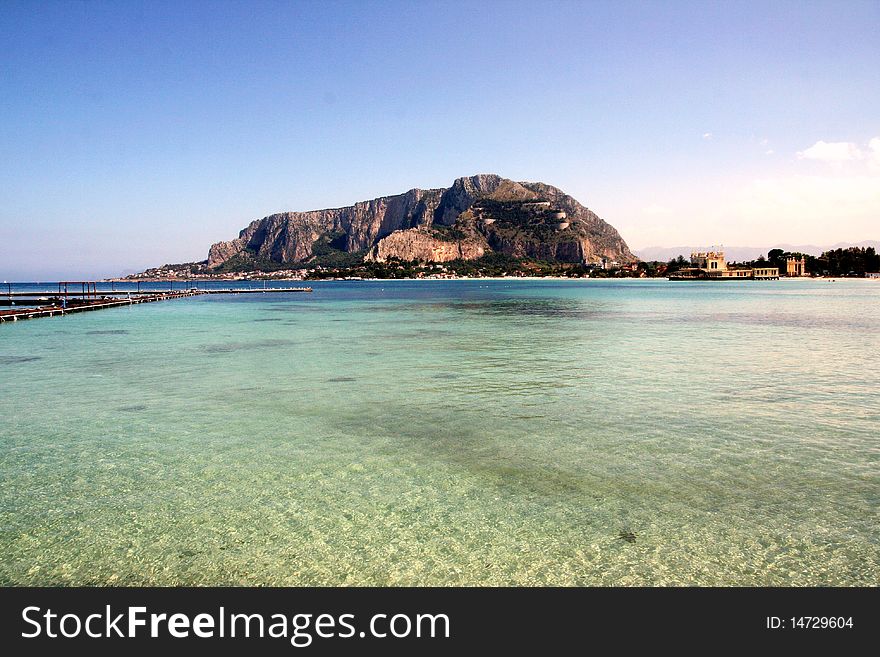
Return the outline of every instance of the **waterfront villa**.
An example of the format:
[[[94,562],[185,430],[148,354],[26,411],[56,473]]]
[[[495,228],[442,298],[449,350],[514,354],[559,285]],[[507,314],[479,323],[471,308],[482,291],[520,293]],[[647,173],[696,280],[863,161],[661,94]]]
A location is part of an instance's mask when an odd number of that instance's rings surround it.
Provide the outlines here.
[[[770,280],[779,278],[779,269],[775,267],[760,267],[754,268],[734,266],[730,268],[726,263],[724,251],[718,250],[711,250],[711,251],[691,253],[691,266],[677,271],[668,276],[669,280]]]
[[[806,269],[806,262],[805,258],[802,254],[799,258],[791,256],[786,259],[786,275],[789,277],[798,277],[809,276]]]

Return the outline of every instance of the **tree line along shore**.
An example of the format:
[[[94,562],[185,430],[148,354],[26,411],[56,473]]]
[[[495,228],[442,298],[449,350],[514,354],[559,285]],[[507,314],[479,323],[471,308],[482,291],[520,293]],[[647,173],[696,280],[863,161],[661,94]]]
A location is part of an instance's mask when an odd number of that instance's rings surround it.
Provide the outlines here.
[[[344,262],[324,262],[319,258],[304,263],[260,263],[259,268],[227,266],[208,268],[207,261],[165,265],[117,280],[227,280],[232,279],[285,280],[368,279],[468,278],[491,277],[628,278],[646,278],[665,277],[689,266],[690,262],[683,254],[666,262],[648,261],[620,264],[614,262],[584,263],[553,262],[514,257],[499,253],[491,253],[475,260],[453,260],[441,263],[428,263],[391,258],[384,262],[367,261],[356,257]],[[880,271],[880,256],[873,247],[851,247],[829,250],[817,256],[774,249],[754,260],[728,263],[731,268],[775,267],[785,276],[787,260],[791,257],[804,258],[806,275],[815,277],[858,278]]]

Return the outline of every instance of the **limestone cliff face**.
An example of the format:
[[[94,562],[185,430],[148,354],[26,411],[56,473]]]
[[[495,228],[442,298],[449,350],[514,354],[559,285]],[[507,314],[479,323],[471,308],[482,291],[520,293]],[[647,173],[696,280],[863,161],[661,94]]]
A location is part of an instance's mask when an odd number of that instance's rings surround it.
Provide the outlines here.
[[[379,241],[367,255],[365,259],[381,262],[394,258],[406,261],[433,262],[446,262],[457,259],[472,260],[483,256],[489,249],[488,244],[478,234],[462,239],[440,239],[433,235],[429,229],[416,228],[397,231]]]
[[[512,199],[525,200],[537,197],[535,193],[525,188],[522,184],[502,178],[494,174],[479,174],[474,176],[460,178],[455,181],[451,187],[444,191],[434,216],[434,221],[439,224],[448,226],[454,224],[460,215],[471,207],[478,200],[484,198],[496,200],[501,199]]]
[[[216,268],[234,259],[257,262],[297,263],[311,261],[316,241],[331,239],[336,248],[349,253],[368,252],[366,258],[381,261],[394,257],[398,259],[441,262],[457,258],[475,259],[492,250],[518,256],[570,262],[590,262],[605,257],[623,262],[636,260],[615,229],[557,188],[541,183],[518,183],[493,174],[483,174],[458,179],[447,189],[411,190],[403,194],[379,198],[336,209],[275,214],[253,222],[233,240],[211,245],[208,256],[208,268]],[[569,224],[564,235],[547,232],[543,217],[557,216],[560,211],[565,213]],[[451,227],[454,231],[439,236],[427,229],[435,224],[439,227]],[[515,225],[509,221],[511,215],[529,221]],[[491,205],[490,211],[482,207],[483,203]],[[497,215],[497,221],[485,217]]]
[[[239,234],[237,239],[227,242],[218,242],[211,246],[208,255],[208,267],[213,268],[241,254],[277,262],[302,262],[311,257],[313,243],[326,233],[345,233],[345,251],[354,252],[368,249],[378,239],[395,231],[430,222],[434,211],[440,200],[442,190],[424,190],[414,189],[404,194],[388,197],[382,197],[343,208],[303,212],[288,212],[275,214],[253,222]]]

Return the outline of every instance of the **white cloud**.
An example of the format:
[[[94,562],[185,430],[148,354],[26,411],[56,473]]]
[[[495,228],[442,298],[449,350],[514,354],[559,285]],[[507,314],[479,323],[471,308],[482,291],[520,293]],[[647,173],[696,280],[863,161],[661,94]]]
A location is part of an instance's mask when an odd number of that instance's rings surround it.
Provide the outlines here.
[[[871,168],[880,169],[880,137],[875,137],[868,142],[868,151],[867,157],[868,163]]]
[[[772,155],[776,152],[773,149],[769,149],[765,151],[765,155]]]
[[[705,132],[707,133],[703,133],[702,138],[704,140],[712,140],[714,136],[711,132]]]
[[[798,159],[804,159],[817,160],[834,164],[862,159],[864,156],[862,152],[856,144],[849,142],[827,142],[820,140],[810,147],[803,151],[797,153]]]

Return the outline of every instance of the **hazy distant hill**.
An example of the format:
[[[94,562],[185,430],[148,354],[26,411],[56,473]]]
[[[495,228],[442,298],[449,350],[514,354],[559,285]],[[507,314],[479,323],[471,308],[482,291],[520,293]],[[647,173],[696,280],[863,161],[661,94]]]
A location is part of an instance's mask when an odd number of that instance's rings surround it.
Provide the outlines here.
[[[842,242],[827,246],[805,245],[777,244],[766,247],[723,246],[728,261],[743,261],[752,260],[762,255],[766,256],[769,250],[778,248],[790,252],[797,252],[817,256],[823,252],[829,250],[854,246],[863,248],[870,247],[880,250],[880,241],[874,240],[868,240],[860,242]],[[688,259],[692,251],[706,250],[712,247],[704,246],[651,247],[634,250],[635,255],[645,261],[667,261],[680,255]]]

